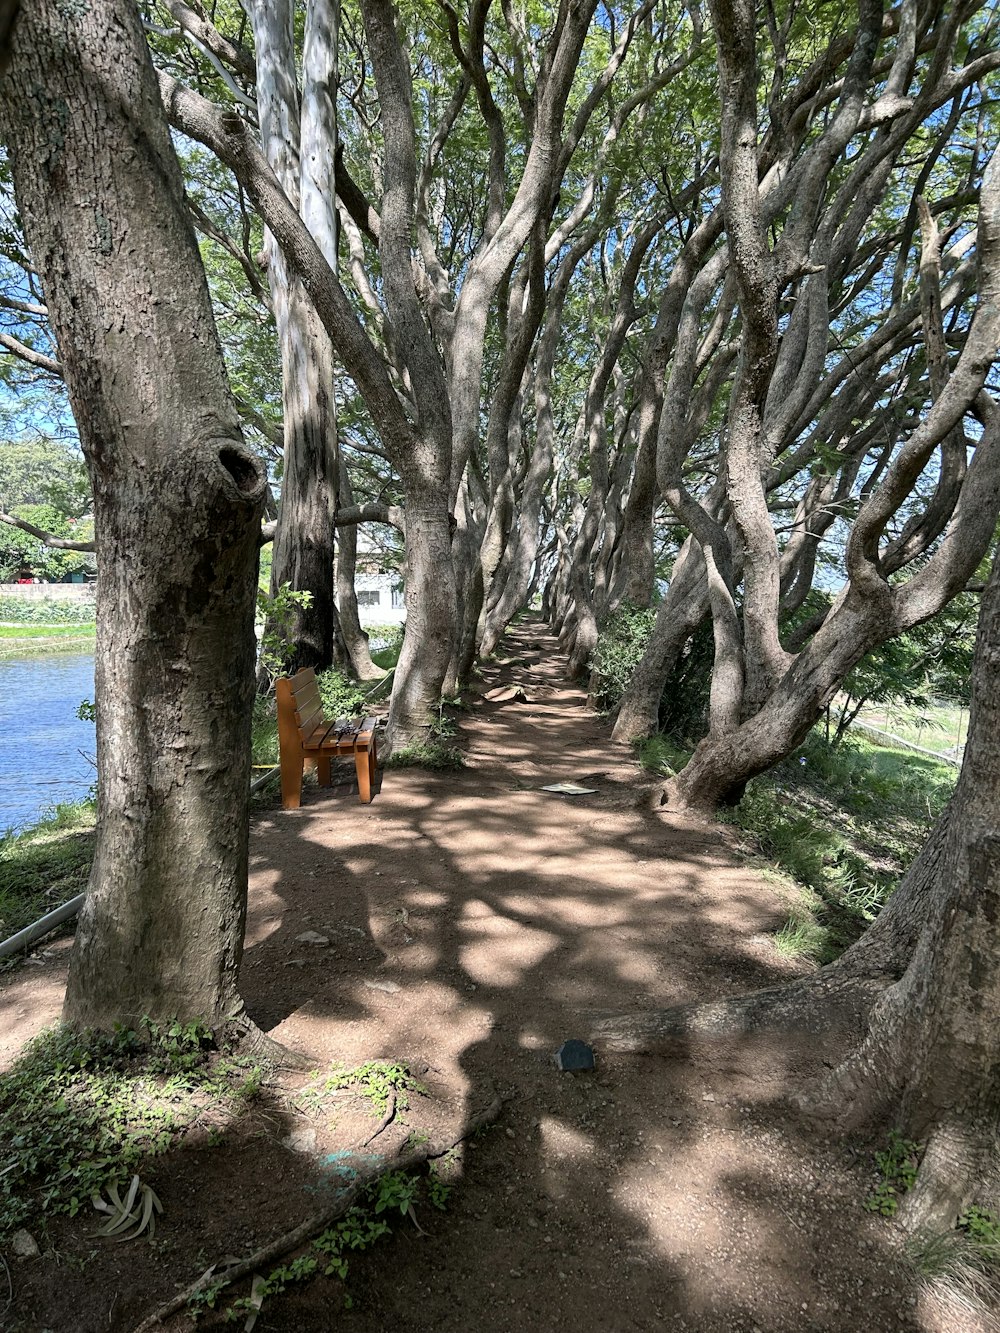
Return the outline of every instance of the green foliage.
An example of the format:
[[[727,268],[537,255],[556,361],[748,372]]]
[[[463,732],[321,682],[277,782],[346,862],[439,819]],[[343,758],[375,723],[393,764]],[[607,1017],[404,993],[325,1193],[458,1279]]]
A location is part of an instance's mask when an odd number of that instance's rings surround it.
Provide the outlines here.
[[[432,1206],[441,1211],[445,1211],[447,1207],[447,1202],[453,1187],[442,1179],[432,1163],[429,1168],[429,1172],[426,1184],[428,1200]]]
[[[369,700],[366,695],[366,689],[372,689],[334,667],[317,674],[317,682],[323,706],[327,716],[334,719],[347,716],[358,716],[364,714]]]
[[[251,742],[252,764],[257,765],[273,765],[278,763],[278,745],[277,720],[274,697],[270,695],[258,695],[254,698],[251,723]]]
[[[376,624],[365,627],[369,642],[372,659],[380,666],[387,670],[394,666],[398,660],[402,647],[405,630],[403,625],[394,624],[380,625]]]
[[[0,582],[15,582],[24,566],[36,577],[49,581],[58,581],[71,572],[83,570],[93,565],[93,557],[88,553],[50,547],[27,531],[4,524],[0,530]],[[80,520],[66,516],[53,503],[17,505],[13,510],[13,515],[54,536],[76,541],[92,540],[93,524],[91,519]]]
[[[601,631],[591,659],[591,668],[597,678],[595,683],[598,702],[603,709],[610,710],[617,706],[650,638],[656,611],[635,607],[624,602],[610,618]]]
[[[886,642],[869,654],[849,673],[842,687],[840,716],[831,740],[836,744],[865,705],[886,703],[903,704],[912,709],[929,710],[936,698],[967,702],[974,654],[979,600],[974,594],[962,593],[932,619]]]
[[[393,753],[386,761],[386,768],[420,767],[438,771],[458,770],[465,767],[465,761],[461,750],[457,747],[448,746],[435,741],[415,742]]]
[[[897,1128],[890,1131],[887,1149],[875,1153],[875,1163],[880,1178],[863,1205],[866,1210],[888,1217],[895,1215],[899,1205],[899,1197],[912,1187],[916,1180],[922,1148],[918,1143],[905,1138]]]
[[[0,621],[20,625],[58,625],[62,624],[93,625],[96,617],[96,604],[91,600],[47,599],[22,598],[15,596],[0,597]]]
[[[274,595],[259,589],[257,593],[257,613],[264,623],[264,631],[259,644],[259,661],[270,680],[286,674],[292,660],[294,646],[292,640],[298,608],[308,608],[312,601],[312,594],[307,591],[292,591],[290,584],[284,583]]]
[[[713,635],[711,625],[706,622],[699,626],[686,645],[674,670],[668,678],[659,704],[659,718],[661,729],[675,737],[696,739],[705,733],[707,726],[709,695],[714,656]]]
[[[259,1310],[266,1299],[281,1293],[292,1283],[307,1281],[319,1272],[346,1281],[349,1270],[349,1255],[365,1251],[392,1231],[385,1214],[399,1213],[416,1223],[414,1204],[423,1194],[435,1208],[444,1209],[451,1188],[438,1179],[432,1171],[424,1180],[418,1174],[398,1171],[386,1173],[371,1184],[345,1214],[310,1243],[309,1251],[275,1268],[265,1277],[255,1276],[250,1295],[236,1299],[226,1311],[225,1321],[232,1322]],[[222,1284],[209,1284],[188,1301],[188,1309],[196,1314],[204,1308],[215,1308]],[[350,1309],[354,1303],[349,1292],[344,1297],[345,1306]]]
[[[751,835],[763,853],[804,890],[794,912],[775,940],[783,953],[809,957],[821,963],[832,961],[874,920],[949,798],[955,779],[954,769],[921,756],[880,749],[849,739],[832,748],[815,731],[804,746],[770,773],[751,781],[737,807],[719,817]]]
[[[75,1215],[92,1196],[123,1185],[142,1162],[169,1149],[180,1132],[204,1110],[204,1096],[239,1102],[244,1090],[246,1068],[231,1060],[211,1058],[207,1045],[212,1034],[200,1023],[154,1025],[147,1021],[140,1032],[121,1029],[112,1034],[73,1031],[62,1027],[43,1033],[28,1045],[13,1067],[0,1076],[0,1238],[30,1220],[57,1214]]]
[[[673,776],[683,768],[689,760],[691,752],[678,746],[670,736],[664,733],[660,733],[639,741],[636,746],[638,758],[642,767],[657,774],[668,777]]]
[[[40,436],[39,438],[0,443],[0,508],[9,513],[25,505],[50,505],[66,517],[81,517],[90,510],[90,488],[85,465],[78,451],[71,446]]]
[[[7,938],[86,889],[93,857],[95,808],[92,802],[58,806],[49,817],[32,828],[19,833],[6,833],[0,840],[0,938]]]
[[[959,1219],[959,1228],[973,1241],[996,1261],[1000,1263],[1000,1219],[992,1212],[973,1205],[964,1211]]]

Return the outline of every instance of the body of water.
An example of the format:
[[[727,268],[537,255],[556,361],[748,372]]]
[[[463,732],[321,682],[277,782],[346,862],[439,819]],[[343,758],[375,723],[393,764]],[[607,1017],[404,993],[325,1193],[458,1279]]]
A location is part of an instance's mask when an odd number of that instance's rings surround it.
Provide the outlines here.
[[[80,721],[75,714],[82,700],[94,698],[94,654],[67,654],[0,659],[0,830],[24,828],[36,822],[52,805],[84,799],[96,777],[92,763],[95,747],[94,724]]]

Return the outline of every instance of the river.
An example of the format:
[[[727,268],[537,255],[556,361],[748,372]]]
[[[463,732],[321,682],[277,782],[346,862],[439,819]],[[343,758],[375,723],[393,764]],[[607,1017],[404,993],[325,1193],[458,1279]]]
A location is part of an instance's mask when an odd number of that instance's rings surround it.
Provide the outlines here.
[[[52,806],[85,798],[96,774],[91,762],[95,747],[94,726],[75,717],[81,700],[94,698],[94,658],[92,653],[62,653],[48,656],[42,654],[0,660],[0,833],[9,828],[21,829],[34,823]]]

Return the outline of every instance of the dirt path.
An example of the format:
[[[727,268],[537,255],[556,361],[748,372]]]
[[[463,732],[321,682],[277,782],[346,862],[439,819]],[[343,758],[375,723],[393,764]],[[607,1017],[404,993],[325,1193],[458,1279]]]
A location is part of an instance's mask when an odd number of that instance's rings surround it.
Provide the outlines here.
[[[469,1145],[448,1214],[420,1218],[428,1237],[403,1224],[392,1238],[351,1261],[349,1310],[341,1282],[320,1278],[267,1303],[256,1329],[356,1333],[667,1329],[725,1333],[968,1329],[919,1296],[888,1227],[861,1210],[871,1182],[871,1143],[827,1141],[791,1113],[782,1096],[813,1071],[802,1059],[633,1058],[599,1052],[593,1074],[558,1073],[551,1055],[565,1038],[586,1036],[590,1016],[736,993],[789,975],[766,938],[787,915],[783,902],[718,831],[644,810],[634,800],[640,772],[576,689],[567,687],[554,642],[538,625],[521,625],[504,644],[510,660],[488,669],[485,692],[515,681],[527,688],[529,703],[483,699],[462,721],[460,740],[470,766],[457,774],[391,770],[372,806],[312,789],[302,811],[264,815],[252,831],[251,911],[242,988],[253,1016],[278,1039],[320,1063],[400,1056],[429,1066],[430,1075],[472,1102],[490,1084],[507,1099],[498,1126]],[[222,1254],[252,1248],[310,1211],[316,1158],[288,1147],[294,1116],[272,1104],[260,1109],[212,1153],[183,1150],[156,1166],[153,1181],[166,1205],[158,1248],[132,1246],[60,1268],[56,1297],[45,1259],[16,1266],[23,1329],[128,1329],[161,1298]],[[57,1012],[65,960],[58,949],[10,978],[0,999],[0,1059]],[[538,788],[567,779],[597,789],[593,795],[563,798]],[[63,1227],[61,1246],[91,1250],[94,1243]],[[834,1052],[814,1051],[815,1070]],[[300,942],[308,930],[328,943]]]

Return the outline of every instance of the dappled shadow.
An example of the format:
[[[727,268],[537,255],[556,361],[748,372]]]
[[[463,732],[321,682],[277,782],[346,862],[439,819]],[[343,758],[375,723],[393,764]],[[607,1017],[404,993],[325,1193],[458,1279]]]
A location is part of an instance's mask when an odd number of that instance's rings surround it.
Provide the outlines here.
[[[473,1107],[492,1084],[506,1097],[501,1124],[462,1150],[462,1183],[446,1216],[420,1219],[428,1237],[404,1225],[390,1241],[351,1262],[352,1310],[332,1278],[293,1288],[267,1308],[259,1327],[276,1330],[492,1330],[603,1329],[786,1330],[927,1329],[914,1312],[908,1278],[882,1225],[859,1210],[868,1185],[867,1152],[824,1142],[790,1111],[785,1097],[837,1053],[757,1041],[690,1050],[681,1042],[669,1060],[598,1053],[592,1075],[560,1074],[551,1055],[566,1037],[586,1037],[593,1013],[649,1009],[771,985],[795,972],[765,941],[788,910],[770,887],[743,865],[719,831],[650,811],[635,798],[641,778],[627,749],[611,745],[607,727],[563,681],[553,642],[539,626],[524,625],[508,641],[517,664],[489,668],[484,688],[513,681],[527,685],[528,703],[482,700],[460,723],[469,769],[451,774],[391,770],[375,803],[362,807],[347,788],[309,792],[301,811],[264,813],[255,823],[251,849],[252,898],[241,990],[256,1022],[318,1064],[385,1057],[411,1059]],[[317,1176],[311,1157],[296,1157],[284,1176],[272,1155],[295,1116],[277,1098],[251,1113],[238,1134],[243,1170],[222,1169],[234,1199],[232,1218],[204,1244],[208,1262],[282,1228],[279,1218],[305,1214]],[[192,1218],[203,1211],[190,1183],[212,1168],[171,1166],[161,1189],[188,1188]],[[266,1216],[267,1197],[244,1187],[244,1174],[273,1176],[282,1199],[278,1218]],[[538,789],[567,779],[596,790],[568,799]]]

